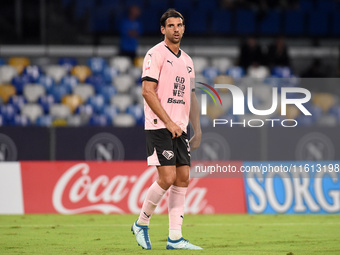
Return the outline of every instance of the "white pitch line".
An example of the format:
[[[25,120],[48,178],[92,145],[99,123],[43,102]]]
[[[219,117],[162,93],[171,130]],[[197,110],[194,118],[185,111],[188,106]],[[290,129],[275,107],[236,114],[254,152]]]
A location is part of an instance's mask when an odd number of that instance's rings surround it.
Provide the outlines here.
[[[211,227],[218,226],[288,226],[286,225],[292,226],[315,225],[340,225],[340,222],[328,222],[324,223],[318,222],[308,222],[296,223],[288,222],[286,223],[210,223],[184,224],[184,228],[186,226],[213,226]],[[52,228],[67,227],[71,228],[76,227],[93,228],[100,227],[98,228],[107,227],[129,227],[132,225],[130,224],[100,224],[92,225],[94,224],[89,225],[79,224],[80,225],[70,224],[66,224],[44,225],[28,225],[30,224],[24,225],[17,224],[15,225],[0,225],[0,228],[11,228],[15,229],[26,228]],[[164,224],[151,224],[150,227],[153,227],[164,226]]]

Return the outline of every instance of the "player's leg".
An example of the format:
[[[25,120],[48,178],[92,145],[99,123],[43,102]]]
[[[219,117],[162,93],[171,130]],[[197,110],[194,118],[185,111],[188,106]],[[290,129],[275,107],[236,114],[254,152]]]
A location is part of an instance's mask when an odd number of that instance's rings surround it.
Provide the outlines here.
[[[133,225],[131,229],[136,236],[137,243],[145,249],[151,249],[151,243],[148,232],[148,227],[150,219],[156,208],[159,203],[169,187],[174,183],[176,176],[176,166],[158,166],[157,168],[159,176],[159,179],[152,184],[148,190],[146,197],[143,204],[141,212],[137,221]]]
[[[203,249],[200,247],[192,244],[182,237],[182,226],[184,215],[185,197],[189,183],[190,167],[190,150],[188,142],[187,135],[183,132],[181,137],[177,138],[176,149],[176,157],[177,161],[176,174],[176,179],[173,186],[171,186],[169,194],[169,201],[168,205],[169,211],[169,236],[167,244],[167,249]]]
[[[190,167],[187,165],[181,165],[176,168],[176,180],[173,186],[171,186],[169,194],[169,235],[167,244],[166,249],[182,249],[199,250],[203,248],[192,244],[187,240],[182,237],[182,231],[181,231],[184,215],[185,197],[187,189],[189,182],[189,177]]]
[[[173,186],[172,184],[169,194],[169,201],[168,205],[169,211],[169,239],[176,240],[182,237],[181,229],[184,216],[185,197],[189,183],[189,175],[190,167],[187,165],[181,165],[176,167],[176,179]]]
[[[151,216],[167,190],[174,182],[176,177],[176,164],[173,151],[173,142],[171,138],[171,133],[165,129],[158,130],[146,131],[147,148],[148,156],[148,165],[156,165],[157,167],[159,178],[150,186],[143,204],[138,220],[133,225],[131,229],[136,236],[137,243],[145,249],[151,249],[151,244],[148,233],[148,227]]]
[[[158,204],[161,200],[163,196],[170,186],[175,182],[176,178],[176,166],[158,166],[157,168],[159,177],[158,180],[153,183],[150,187],[145,198],[139,218],[137,223],[141,225],[148,225],[151,217]]]

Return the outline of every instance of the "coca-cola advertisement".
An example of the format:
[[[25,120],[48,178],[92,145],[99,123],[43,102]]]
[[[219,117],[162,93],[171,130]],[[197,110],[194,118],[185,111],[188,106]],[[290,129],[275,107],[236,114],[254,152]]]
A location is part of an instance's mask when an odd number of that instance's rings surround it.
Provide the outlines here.
[[[150,185],[156,180],[158,175],[156,167],[147,165],[145,161],[86,162],[67,161],[63,162],[50,162],[21,162],[21,171],[24,213],[55,213],[66,214],[99,213],[109,214],[114,213],[139,213],[146,193]],[[242,178],[192,178],[187,192],[185,212],[192,214],[221,213],[246,213],[246,207],[244,183]],[[167,194],[157,208],[155,213],[167,213]],[[237,165],[241,162],[233,162]]]

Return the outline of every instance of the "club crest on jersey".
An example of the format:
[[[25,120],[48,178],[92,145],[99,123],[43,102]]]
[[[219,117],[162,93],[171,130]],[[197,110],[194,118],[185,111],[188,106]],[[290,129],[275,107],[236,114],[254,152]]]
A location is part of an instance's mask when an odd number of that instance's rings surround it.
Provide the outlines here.
[[[145,70],[149,70],[151,65],[151,60],[149,60],[146,62],[146,66]]]
[[[188,66],[187,67],[188,74],[189,73],[193,72],[192,71],[192,67]]]
[[[168,150],[164,150],[162,153],[163,156],[168,160],[169,160],[174,157],[174,155],[173,151]]]

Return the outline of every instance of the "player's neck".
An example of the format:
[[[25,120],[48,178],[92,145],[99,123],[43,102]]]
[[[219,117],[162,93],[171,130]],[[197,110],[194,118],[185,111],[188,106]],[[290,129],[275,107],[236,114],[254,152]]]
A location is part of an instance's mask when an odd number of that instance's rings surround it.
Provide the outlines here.
[[[173,53],[177,54],[179,53],[180,43],[173,43],[165,38],[164,42]]]

